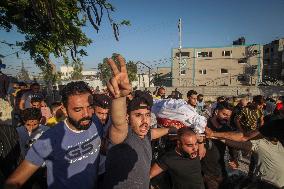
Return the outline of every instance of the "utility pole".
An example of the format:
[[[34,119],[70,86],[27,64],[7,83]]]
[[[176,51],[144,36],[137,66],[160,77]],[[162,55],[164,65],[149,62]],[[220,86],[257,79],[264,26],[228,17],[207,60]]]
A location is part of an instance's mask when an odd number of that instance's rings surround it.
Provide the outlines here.
[[[182,28],[182,22],[180,17],[179,19],[178,27],[179,31],[179,87],[181,87],[181,67],[182,61],[181,57],[182,58],[181,54],[182,46],[182,32],[181,34]]]

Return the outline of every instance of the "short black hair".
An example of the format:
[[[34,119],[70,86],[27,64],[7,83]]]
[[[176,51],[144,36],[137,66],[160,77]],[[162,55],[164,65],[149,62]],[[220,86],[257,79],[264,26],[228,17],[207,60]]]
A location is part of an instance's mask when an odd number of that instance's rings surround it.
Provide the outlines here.
[[[198,97],[204,97],[204,95],[202,94],[198,94],[197,98]]]
[[[36,102],[40,102],[44,100],[40,97],[32,97],[31,99],[31,103]]]
[[[22,111],[21,112],[21,117],[24,122],[28,121],[29,120],[36,120],[40,121],[40,120],[42,117],[41,110],[37,108],[28,108]]]
[[[62,103],[60,101],[56,101],[52,103],[50,107],[52,111],[55,107],[56,108],[62,105]]]
[[[19,86],[23,86],[27,87],[27,84],[24,82],[19,82],[19,84],[18,82]]]
[[[93,97],[93,106],[96,107],[100,107],[104,109],[109,109],[111,108],[111,104],[112,100],[111,97],[107,96],[109,95],[103,94],[94,94]]]
[[[71,82],[69,83],[62,89],[61,94],[62,98],[62,102],[65,107],[67,107],[68,100],[69,96],[77,95],[82,94],[83,94],[87,93],[92,94],[92,92],[90,88],[86,82],[82,81],[78,81],[74,82]]]
[[[217,97],[217,102],[221,101],[225,101],[226,97],[225,99],[225,96],[221,96]]]
[[[265,100],[263,96],[261,95],[257,95],[253,97],[253,102],[258,105],[264,104],[265,102]]]
[[[189,90],[187,93],[187,97],[189,97],[193,95],[197,95],[198,93],[194,90]]]
[[[177,135],[179,140],[185,135],[196,135],[196,133],[189,127],[183,127],[179,129],[178,128]]]
[[[221,101],[223,102],[218,102],[216,108],[216,110],[221,110],[226,109],[232,111],[233,111],[233,106],[229,103],[226,101]]]
[[[34,83],[33,83],[29,86],[31,87],[36,86],[40,86],[40,84],[36,82]]]

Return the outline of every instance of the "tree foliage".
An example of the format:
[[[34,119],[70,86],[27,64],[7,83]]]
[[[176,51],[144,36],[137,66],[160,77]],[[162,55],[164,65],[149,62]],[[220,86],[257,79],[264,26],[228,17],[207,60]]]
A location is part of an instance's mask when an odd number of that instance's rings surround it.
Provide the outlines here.
[[[107,80],[108,82],[112,75],[112,73],[110,67],[107,62],[108,58],[104,58],[103,61],[103,63],[99,63],[98,67],[100,74],[100,78],[104,86],[105,84],[106,86]],[[129,80],[130,82],[138,80],[137,79],[137,65],[132,61],[130,61],[126,63],[126,65],[128,73]],[[119,54],[113,53],[112,58],[116,64],[119,69],[120,69],[120,66],[118,61],[116,57]]]
[[[23,50],[29,52],[31,57],[42,70],[45,73],[51,74],[50,55],[52,54],[56,57],[63,57],[65,58],[69,56],[76,62],[78,56],[86,56],[87,54],[83,48],[90,44],[92,42],[85,34],[82,30],[82,27],[86,25],[86,21],[89,20],[94,29],[98,32],[100,27],[103,15],[106,14],[113,30],[116,40],[118,40],[119,34],[119,25],[130,25],[129,21],[124,20],[120,23],[115,22],[111,15],[116,9],[106,0],[16,0],[0,0],[0,28],[4,29],[8,32],[16,27],[17,31],[25,36],[25,40],[17,43]]]
[[[69,79],[74,80],[81,80],[83,77],[82,73],[83,69],[83,64],[79,59],[77,60],[72,62],[73,70],[71,74],[71,78]]]

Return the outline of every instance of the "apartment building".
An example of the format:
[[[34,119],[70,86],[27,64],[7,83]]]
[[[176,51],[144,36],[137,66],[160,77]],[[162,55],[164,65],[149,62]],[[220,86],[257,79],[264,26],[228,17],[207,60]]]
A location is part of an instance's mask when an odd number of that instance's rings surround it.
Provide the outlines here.
[[[263,55],[263,76],[264,74],[263,80],[265,81],[269,81],[280,80],[284,81],[284,38],[280,38],[282,39],[275,40],[268,44],[264,45],[263,50],[264,50]]]
[[[179,48],[172,49],[172,86],[175,87],[202,86],[227,86],[250,85],[258,85],[262,80],[263,56],[263,46],[255,44],[251,45],[236,45],[221,47],[190,48],[186,48],[178,49]]]

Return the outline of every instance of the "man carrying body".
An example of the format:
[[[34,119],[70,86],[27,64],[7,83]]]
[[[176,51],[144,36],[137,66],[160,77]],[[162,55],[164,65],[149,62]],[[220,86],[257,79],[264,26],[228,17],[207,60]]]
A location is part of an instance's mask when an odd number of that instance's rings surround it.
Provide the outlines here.
[[[150,179],[158,175],[164,171],[168,171],[172,179],[173,184],[172,189],[203,189],[204,185],[201,172],[201,167],[200,160],[198,156],[198,143],[196,134],[188,127],[185,127],[178,130],[178,136],[177,145],[176,149],[172,151],[167,153],[159,159],[159,161],[152,166],[150,173]]]
[[[221,142],[217,140],[211,139],[213,140],[207,140],[206,145],[207,152],[206,155],[202,161],[202,168],[204,175],[204,180],[206,185],[208,189],[218,189],[223,181],[227,176],[227,171],[226,173],[224,158],[226,147],[226,145]],[[229,121],[232,111],[233,107],[228,103],[224,101],[219,103],[216,108],[215,113],[212,117],[208,119],[207,126],[209,128],[216,132],[231,131],[231,129],[229,126]],[[235,164],[236,154],[233,154],[232,149],[229,149],[232,160]]]
[[[206,128],[206,137],[211,138],[226,139],[222,141],[227,145],[236,148],[244,150],[253,152],[256,158],[255,163],[256,169],[254,169],[253,177],[256,179],[256,187],[252,188],[267,189],[272,189],[284,187],[284,167],[283,163],[284,151],[284,130],[283,125],[284,119],[280,119],[269,122],[265,125],[257,130],[251,132],[246,134],[239,132],[215,132],[208,128]]]

